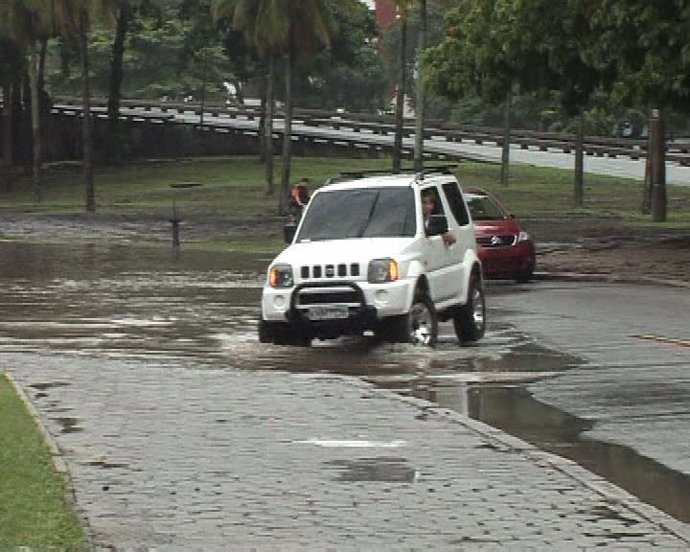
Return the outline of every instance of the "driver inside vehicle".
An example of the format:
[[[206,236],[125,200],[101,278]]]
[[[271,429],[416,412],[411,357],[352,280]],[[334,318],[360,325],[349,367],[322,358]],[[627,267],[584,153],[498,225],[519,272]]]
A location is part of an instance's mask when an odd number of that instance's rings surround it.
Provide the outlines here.
[[[430,218],[432,214],[443,214],[436,206],[440,204],[435,188],[428,188],[423,190],[421,194],[423,219],[424,219],[425,231],[427,230]],[[441,235],[443,242],[447,245],[453,245],[456,241],[455,235],[451,231],[447,231]]]

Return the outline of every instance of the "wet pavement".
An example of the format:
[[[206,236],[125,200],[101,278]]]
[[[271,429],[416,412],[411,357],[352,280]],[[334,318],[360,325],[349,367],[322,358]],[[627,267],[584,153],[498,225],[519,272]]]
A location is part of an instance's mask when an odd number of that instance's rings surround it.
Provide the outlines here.
[[[478,418],[559,453],[574,446],[590,423],[538,402],[523,386],[536,381],[547,387],[562,373],[577,373],[577,358],[544,349],[516,331],[496,312],[486,339],[476,347],[458,347],[450,327],[444,326],[438,349],[429,352],[400,345],[376,346],[367,338],[320,343],[309,349],[258,346],[255,328],[262,273],[268,258],[186,252],[177,260],[163,248],[52,246],[0,243],[0,360],[27,392],[69,462],[79,502],[91,524],[97,549],[153,548],[222,550],[234,547],[265,549],[341,549],[422,548],[503,549],[507,543],[519,548],[619,546],[623,549],[688,549],[687,526],[637,501],[591,473],[468,418]],[[607,446],[582,455],[581,462],[602,465],[615,449]],[[684,490],[682,476],[664,484]]]

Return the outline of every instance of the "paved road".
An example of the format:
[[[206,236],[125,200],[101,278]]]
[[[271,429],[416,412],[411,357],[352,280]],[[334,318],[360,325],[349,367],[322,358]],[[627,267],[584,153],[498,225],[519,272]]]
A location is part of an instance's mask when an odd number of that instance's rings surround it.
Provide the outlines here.
[[[296,119],[292,128],[294,136],[309,136],[315,138],[346,139],[373,146],[391,145],[393,138],[392,134],[375,134],[369,131],[356,132],[344,126],[337,130],[331,127],[306,126]],[[465,156],[470,159],[500,162],[502,149],[495,144],[487,143],[481,145],[470,142],[447,142],[443,137],[425,140],[425,151],[440,154]],[[614,158],[606,157],[584,156],[584,172],[642,180],[644,177],[645,163],[643,159],[635,160],[622,156]],[[541,151],[537,149],[523,149],[515,144],[511,149],[511,162],[515,163],[572,170],[574,166],[574,153],[564,153],[559,149]],[[232,118],[228,116],[213,116],[208,112],[204,117],[205,124],[219,125],[256,132],[258,128],[258,122],[252,120]],[[690,186],[690,167],[668,162],[666,168],[667,183],[677,185]],[[198,123],[200,118],[192,112],[180,113],[175,110],[166,112],[172,114],[177,121],[188,123]],[[149,116],[156,111],[144,111],[140,109],[123,108],[123,113],[134,114],[140,112]],[[414,148],[414,137],[404,139],[404,146],[410,149]],[[282,131],[284,121],[276,120],[273,127],[276,132]]]
[[[688,528],[642,504],[575,465],[539,451],[461,415],[377,389],[356,380],[331,376],[305,376],[270,371],[250,372],[166,363],[107,360],[103,358],[9,353],[0,359],[28,393],[63,453],[72,474],[78,502],[89,522],[96,550],[496,550],[586,550],[603,547],[607,550],[687,550],[690,545]]]
[[[522,293],[515,293],[515,287],[495,286],[491,304],[503,312],[518,329],[530,335],[541,344],[584,360],[586,364],[578,369],[565,372],[557,378],[529,386],[537,398],[581,418],[597,421],[586,435],[594,439],[625,445],[682,473],[690,475],[690,440],[678,437],[690,433],[690,289],[640,285],[552,282],[522,287]]]
[[[680,339],[688,332],[686,291],[637,287],[570,284],[492,285],[490,292],[491,329],[478,347],[458,347],[455,340],[444,339],[435,351],[380,347],[370,351],[323,345],[304,350],[256,346],[256,304],[264,259],[188,253],[174,260],[166,250],[121,246],[39,245],[0,242],[4,263],[0,264],[0,368],[9,370],[27,392],[70,464],[80,505],[91,523],[98,550],[159,548],[219,550],[236,549],[401,549],[574,549],[601,546],[613,549],[689,549],[689,527],[649,508],[572,463],[544,453],[458,414],[362,384],[358,378],[387,379],[392,387],[415,379],[449,403],[460,400],[464,383],[520,389],[519,381],[549,380],[532,386],[548,401],[551,387],[563,410],[590,399],[597,409],[582,412],[620,425],[612,433],[633,438],[645,420],[629,427],[631,410],[650,413],[672,404],[648,389],[676,388],[680,407],[687,398],[684,350],[673,343],[631,337],[663,326],[665,339]],[[497,314],[539,340],[589,360],[591,364],[557,375],[553,357],[534,347],[524,352],[523,341],[499,324]],[[688,460],[684,441],[673,435],[667,451],[659,440],[655,446],[672,460]],[[643,435],[650,445],[680,410],[658,417],[660,431]],[[599,366],[588,355],[593,351],[614,359]],[[621,400],[626,389],[646,391],[632,395],[634,407]],[[611,312],[617,312],[620,329],[611,324]],[[313,372],[353,374],[351,379]],[[642,319],[635,302],[647,305]],[[549,419],[552,413],[538,410],[540,418]]]

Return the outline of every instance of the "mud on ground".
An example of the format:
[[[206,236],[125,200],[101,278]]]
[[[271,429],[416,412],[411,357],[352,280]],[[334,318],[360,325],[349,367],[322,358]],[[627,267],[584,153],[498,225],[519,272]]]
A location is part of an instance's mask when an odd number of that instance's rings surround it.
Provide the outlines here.
[[[539,271],[604,275],[634,281],[651,279],[662,281],[667,280],[690,284],[690,233],[686,232],[628,227],[616,222],[605,219],[584,218],[563,220],[533,219],[523,221],[525,227],[533,236],[537,245],[537,262]]]
[[[524,226],[534,237],[537,248],[537,272],[560,273],[574,273],[602,277],[621,278],[629,281],[666,280],[690,284],[690,232],[626,227],[614,220],[590,218],[552,219],[535,218],[523,220]],[[0,238],[39,241],[105,240],[170,243],[172,225],[170,220],[160,217],[101,215],[49,215],[18,213],[0,213]],[[249,219],[188,219],[181,222],[182,241],[223,240],[253,237],[279,238],[282,234],[283,219],[279,217],[258,217]]]

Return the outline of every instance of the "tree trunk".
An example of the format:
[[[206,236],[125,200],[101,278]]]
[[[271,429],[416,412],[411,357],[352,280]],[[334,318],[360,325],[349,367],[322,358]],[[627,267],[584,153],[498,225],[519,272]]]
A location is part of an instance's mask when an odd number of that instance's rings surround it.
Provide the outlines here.
[[[203,128],[204,126],[204,115],[206,98],[206,94],[207,52],[207,45],[205,44],[203,48],[202,57],[202,84],[201,88],[200,109],[200,123],[199,127],[201,131],[201,135],[202,141],[204,138]]]
[[[666,177],[665,170],[665,127],[662,110],[660,109],[652,109],[649,126],[650,132],[650,141],[652,148],[650,152],[651,158],[651,210],[653,222],[665,222],[667,217]]]
[[[401,169],[401,164],[403,144],[403,117],[405,89],[406,65],[406,56],[405,52],[406,48],[407,22],[405,18],[401,18],[401,32],[399,58],[398,83],[396,94],[395,129],[393,151],[393,165],[392,169],[394,173],[399,173]]]
[[[292,93],[293,69],[295,53],[291,29],[290,44],[286,58],[286,72],[285,77],[286,83],[286,88],[284,114],[284,128],[282,158],[282,170],[281,187],[279,203],[280,214],[285,214],[287,206],[286,203],[290,187],[290,177],[292,116],[293,100]]]
[[[266,111],[264,127],[264,148],[265,174],[267,186],[267,194],[273,196],[275,192],[274,188],[273,167],[273,131],[274,105],[273,82],[274,84],[275,55],[271,52],[268,57],[268,66],[267,70],[265,95],[266,99]]]
[[[2,134],[2,168],[4,185],[3,190],[7,192],[12,192],[12,182],[10,170],[13,165],[13,143],[12,120],[12,85],[8,82],[3,85],[3,101],[2,124],[1,130]]]
[[[47,116],[50,112],[50,98],[48,94],[45,90],[45,71],[47,52],[47,39],[41,39],[39,43],[38,68],[37,78],[39,99],[39,106],[41,113]]]
[[[32,148],[32,169],[33,197],[35,203],[41,203],[42,199],[41,166],[41,143],[40,120],[40,111],[38,87],[38,58],[36,50],[37,43],[33,42],[29,45],[28,68],[30,84],[31,108]]]
[[[427,23],[427,17],[426,0],[419,0],[419,12],[420,20],[419,24],[418,45],[416,64],[417,69],[416,82],[415,128],[414,165],[414,170],[420,172],[423,168],[424,144],[425,110],[425,93],[421,69],[421,57],[426,45]]]
[[[265,165],[266,154],[265,150],[266,146],[266,127],[267,91],[266,89],[268,76],[268,62],[265,60],[261,67],[262,71],[259,81],[259,95],[260,99],[258,131],[259,145],[259,161]]]
[[[83,158],[84,181],[85,187],[85,204],[87,212],[95,212],[96,208],[93,176],[92,141],[92,126],[90,96],[88,45],[88,36],[85,30],[82,28],[79,36],[80,54],[82,70],[82,97],[83,115],[82,124]]]
[[[132,16],[131,8],[129,2],[125,1],[120,6],[116,23],[115,35],[112,46],[112,57],[110,69],[109,92],[107,104],[107,123],[106,154],[108,161],[117,163],[121,161],[122,155],[121,141],[119,135],[119,116],[122,84],[124,76],[123,63],[126,36]]]
[[[511,98],[513,92],[509,91],[506,96],[504,108],[504,117],[503,140],[502,148],[501,169],[500,182],[502,186],[508,186],[509,176],[510,150],[511,111]]]
[[[30,115],[28,118],[28,123],[25,108],[26,103],[22,99],[22,94],[24,89],[23,82],[16,82],[12,84],[11,104],[12,114],[12,134],[13,138],[12,147],[12,155],[13,165],[31,164],[26,161],[31,158],[31,132]]]
[[[583,207],[584,199],[584,181],[583,177],[584,149],[584,114],[580,111],[578,123],[578,130],[576,138],[575,151],[574,191],[574,205],[577,207]]]
[[[653,145],[652,142],[652,134],[650,130],[647,137],[647,153],[645,159],[645,173],[643,187],[643,196],[641,206],[641,213],[647,215],[651,213],[652,177],[652,168],[651,170]]]

